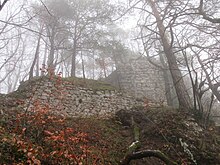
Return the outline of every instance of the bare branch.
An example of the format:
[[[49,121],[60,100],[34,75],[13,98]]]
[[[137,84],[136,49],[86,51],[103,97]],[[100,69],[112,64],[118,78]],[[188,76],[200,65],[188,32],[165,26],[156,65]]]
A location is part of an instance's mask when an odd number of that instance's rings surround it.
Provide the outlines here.
[[[2,4],[0,4],[0,12],[2,10],[5,5],[9,0],[4,0]]]
[[[54,17],[53,15],[49,10],[42,0],[40,0],[40,1],[49,14],[50,15]]]
[[[212,18],[210,17],[205,13],[203,8],[204,4],[203,0],[200,0],[199,10],[199,14],[203,16],[203,20],[204,19],[212,23],[220,23],[220,18]]]
[[[18,27],[26,30],[30,31],[39,35],[41,35],[45,37],[47,37],[47,36],[38,31],[22,26],[24,25],[22,24],[11,23],[3,20],[0,20],[0,22],[10,25]]]

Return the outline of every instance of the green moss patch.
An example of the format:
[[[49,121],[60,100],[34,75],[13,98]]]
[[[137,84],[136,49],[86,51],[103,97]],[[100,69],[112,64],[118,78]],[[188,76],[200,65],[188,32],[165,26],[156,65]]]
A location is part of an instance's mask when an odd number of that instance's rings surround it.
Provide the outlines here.
[[[69,78],[62,78],[63,81],[66,81],[71,83],[75,85],[76,86],[87,88],[90,88],[94,90],[107,90],[111,91],[116,90],[116,87],[114,87],[111,85],[105,82],[91,79],[87,79],[79,78],[67,77]]]

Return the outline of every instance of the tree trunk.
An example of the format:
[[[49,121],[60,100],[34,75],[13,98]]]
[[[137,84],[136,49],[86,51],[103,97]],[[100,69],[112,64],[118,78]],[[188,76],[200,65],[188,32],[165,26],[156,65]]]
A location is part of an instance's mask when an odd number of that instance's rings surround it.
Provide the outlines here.
[[[145,0],[149,2],[157,22],[157,26],[159,30],[159,32],[161,39],[164,52],[167,58],[169,67],[172,77],[173,81],[176,91],[179,102],[179,106],[180,108],[191,109],[192,107],[190,100],[190,98],[183,80],[181,72],[178,66],[176,58],[172,49],[172,45],[170,44],[167,36],[165,32],[166,30],[166,29],[161,18],[159,13],[155,5],[155,2],[151,0]]]
[[[92,70],[92,74],[94,80],[95,78],[95,60],[94,62],[95,56],[95,52],[94,51],[92,52],[93,58]]]
[[[38,38],[37,45],[34,58],[33,62],[30,69],[29,75],[29,79],[33,78],[34,67],[36,63],[38,58],[39,58],[39,51],[40,47],[41,33]]]
[[[73,43],[74,41],[73,48],[73,52],[71,62],[71,77],[75,77],[76,75],[76,63],[77,49],[77,44],[78,40],[77,33],[78,22],[78,18],[76,18],[74,30],[74,34]]]
[[[75,77],[75,73],[76,75],[75,71],[76,73],[76,62],[77,48],[76,49],[77,44],[77,40],[75,38],[74,40],[73,51],[71,63],[71,77]]]
[[[104,78],[107,78],[107,74],[105,61],[103,58],[103,66]]]
[[[41,75],[42,77],[45,73],[46,62],[47,52],[47,44],[45,44],[44,54],[42,66],[40,67],[42,67],[41,70]]]
[[[83,55],[81,50],[81,56],[82,64],[82,68],[83,78],[85,79],[86,78],[85,73],[85,68],[83,56]]]
[[[48,72],[50,73],[54,73],[55,68],[54,64],[54,60],[55,46],[55,40],[54,42],[55,38],[55,31],[52,27],[52,31],[50,35],[51,35],[49,39],[50,43],[50,50],[47,63],[48,67]]]
[[[144,151],[140,151],[129,154],[120,162],[120,165],[130,165],[128,164],[132,161],[130,160],[135,160],[144,158],[149,157],[153,157],[157,158],[161,160],[167,165],[177,165],[177,163],[172,161],[173,160],[171,160],[164,154],[160,151],[158,150],[142,150]]]
[[[39,54],[36,62],[36,76],[39,77],[40,75],[39,70],[40,72],[39,59]]]
[[[176,98],[176,92],[174,88],[173,89],[173,85],[169,70],[167,64],[166,64],[163,56],[162,55],[161,53],[160,56],[160,61],[164,69],[163,70],[163,75],[165,87],[165,93],[168,107],[169,106],[175,107],[179,104],[175,103],[177,102],[175,98]]]

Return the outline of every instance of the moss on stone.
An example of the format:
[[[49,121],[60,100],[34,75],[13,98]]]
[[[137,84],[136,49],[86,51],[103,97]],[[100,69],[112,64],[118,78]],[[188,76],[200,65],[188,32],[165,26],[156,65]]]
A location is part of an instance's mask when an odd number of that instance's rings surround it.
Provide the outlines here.
[[[70,77],[66,78],[62,78],[62,80],[67,81],[77,86],[86,88],[90,88],[96,91],[103,90],[103,91],[105,90],[112,91],[117,90],[116,87],[114,87],[111,85],[105,82],[91,79],[76,78],[74,77]]]

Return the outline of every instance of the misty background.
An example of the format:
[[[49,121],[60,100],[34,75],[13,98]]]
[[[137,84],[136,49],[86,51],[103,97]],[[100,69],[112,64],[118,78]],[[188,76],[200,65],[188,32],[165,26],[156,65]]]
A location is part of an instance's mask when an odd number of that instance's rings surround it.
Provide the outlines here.
[[[116,1],[98,0],[62,0],[8,1],[6,0],[1,2],[0,31],[0,72],[0,93],[9,93],[17,89],[20,83],[36,76],[40,76],[51,73],[65,77],[79,77],[91,79],[106,79],[119,65],[129,63],[130,60],[146,56],[150,63],[162,70],[164,75],[166,90],[166,94],[170,92],[171,88],[175,90],[177,98],[179,102],[179,106],[190,108],[200,109],[205,106],[210,110],[214,103],[220,102],[219,85],[219,58],[219,7],[220,3],[216,0],[211,1],[203,0],[192,1],[192,0],[177,1],[169,0],[148,1],[138,0],[120,0]],[[169,74],[170,79],[165,80]],[[172,88],[168,82],[169,80],[172,84]],[[170,100],[168,94],[166,99]]]

